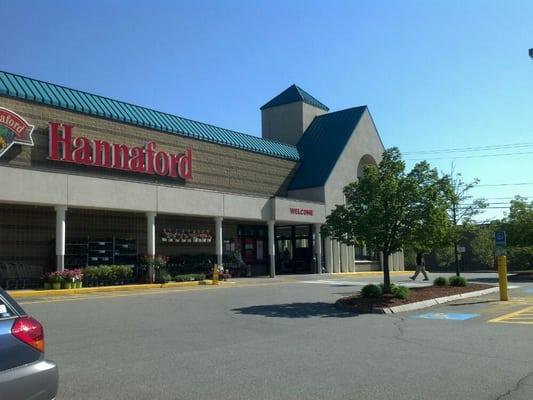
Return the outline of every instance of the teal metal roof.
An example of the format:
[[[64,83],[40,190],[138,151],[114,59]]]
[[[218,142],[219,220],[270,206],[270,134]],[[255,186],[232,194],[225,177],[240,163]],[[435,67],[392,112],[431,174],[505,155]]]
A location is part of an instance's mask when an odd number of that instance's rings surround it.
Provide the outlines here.
[[[299,160],[299,153],[295,146],[261,138],[218,127],[135,105],[41,81],[5,72],[0,71],[0,95],[12,97],[49,105],[90,115],[100,117],[188,137],[281,158],[292,160]]]
[[[261,110],[270,108],[281,105],[288,104],[301,101],[303,102],[322,109],[329,112],[329,108],[304,90],[294,84],[268,102],[260,108]]]
[[[361,106],[318,116],[314,119],[301,138],[297,145],[300,155],[301,163],[289,187],[289,190],[324,186],[330,174],[367,107]]]

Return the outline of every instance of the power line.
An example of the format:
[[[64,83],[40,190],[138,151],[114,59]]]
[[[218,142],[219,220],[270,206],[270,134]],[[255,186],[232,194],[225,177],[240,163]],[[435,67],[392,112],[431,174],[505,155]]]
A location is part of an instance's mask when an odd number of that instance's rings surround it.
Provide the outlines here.
[[[514,196],[510,197],[485,197],[481,196],[486,200],[501,200],[505,199],[514,200],[515,198]],[[533,196],[524,196],[520,195],[521,199],[522,197],[527,199],[528,198]]]
[[[418,158],[414,158],[406,159],[406,161],[415,161],[423,159],[428,160],[432,160],[455,159],[460,159],[483,158],[490,157],[509,156],[524,155],[529,154],[533,154],[533,151],[529,152],[520,152],[510,153],[488,154],[477,155],[459,156],[438,157]]]
[[[523,142],[519,143],[508,144],[492,145],[484,146],[462,147],[454,148],[423,150],[415,151],[403,152],[404,155],[418,154],[427,153],[437,153],[460,152],[475,151],[492,150],[514,148],[516,148],[533,146],[533,142]]]
[[[485,187],[504,186],[513,186],[532,185],[533,183],[533,182],[521,182],[517,183],[507,183],[489,184],[479,184],[473,187]]]

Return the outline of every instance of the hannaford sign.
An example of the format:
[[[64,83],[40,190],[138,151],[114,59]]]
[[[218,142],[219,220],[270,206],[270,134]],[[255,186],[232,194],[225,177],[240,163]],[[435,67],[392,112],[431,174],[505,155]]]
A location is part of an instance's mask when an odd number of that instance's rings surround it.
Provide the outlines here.
[[[290,210],[290,214],[293,215],[304,215],[313,216],[313,211],[312,209],[294,208],[291,207]]]
[[[34,127],[26,122],[21,116],[7,109],[0,107],[0,157],[14,144],[19,144],[33,146],[33,141],[31,135],[33,131]]]
[[[85,137],[72,137],[73,125],[49,122],[49,154],[48,159],[52,160],[140,173],[149,174],[154,174],[187,180],[192,180],[192,151],[189,147],[184,154],[173,154],[163,151],[156,151],[156,143],[152,141],[146,143],[145,147],[129,147],[123,144],[110,143],[103,140],[92,140]]]

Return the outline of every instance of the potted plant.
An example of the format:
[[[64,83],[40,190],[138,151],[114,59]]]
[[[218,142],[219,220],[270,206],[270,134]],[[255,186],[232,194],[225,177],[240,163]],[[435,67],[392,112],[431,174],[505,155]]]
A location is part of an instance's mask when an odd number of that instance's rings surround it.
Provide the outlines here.
[[[166,267],[169,257],[162,255],[143,255],[140,259],[140,266],[143,271],[147,274],[147,280],[150,284],[154,282],[158,271],[162,268]]]
[[[63,280],[63,273],[59,271],[55,271],[49,274],[49,280],[51,284],[51,286],[53,290],[57,290],[61,289],[61,287]]]
[[[81,269],[77,268],[78,269],[73,269],[69,271],[69,277],[72,281],[72,288],[82,288],[83,284],[83,273]]]
[[[50,290],[52,286],[50,279],[50,273],[45,273],[43,276],[43,286],[44,290]]]
[[[65,289],[70,289],[72,288],[73,278],[72,279],[70,270],[67,269],[62,272],[62,278],[63,276],[62,283],[62,288]]]

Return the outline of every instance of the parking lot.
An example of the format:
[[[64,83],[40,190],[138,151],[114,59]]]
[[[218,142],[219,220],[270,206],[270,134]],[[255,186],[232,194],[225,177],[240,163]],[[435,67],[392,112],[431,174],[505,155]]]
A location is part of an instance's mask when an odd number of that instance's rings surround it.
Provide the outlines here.
[[[60,370],[60,399],[376,399],[530,399],[533,388],[532,314],[533,306],[533,282],[511,283],[510,302],[500,303],[497,294],[455,302],[428,309],[393,315],[360,315],[335,308],[332,304],[338,298],[358,291],[363,284],[372,281],[378,282],[381,277],[333,277],[325,275],[271,280],[243,280],[221,286],[156,290],[133,293],[115,293],[21,300],[23,306],[43,323],[46,328],[48,357],[58,362]],[[472,280],[495,282],[495,274],[469,275]],[[393,279],[408,284],[407,274]]]

